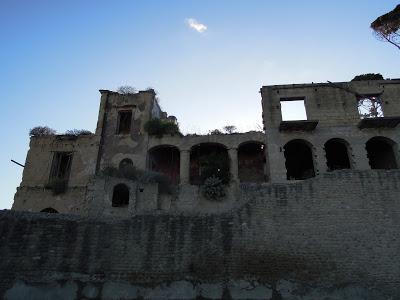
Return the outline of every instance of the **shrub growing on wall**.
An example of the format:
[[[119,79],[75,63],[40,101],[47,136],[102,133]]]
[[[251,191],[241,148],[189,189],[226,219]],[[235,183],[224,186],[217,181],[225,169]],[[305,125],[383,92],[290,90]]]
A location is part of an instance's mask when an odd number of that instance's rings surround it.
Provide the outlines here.
[[[33,128],[32,128],[29,133],[30,136],[41,136],[54,135],[56,134],[56,130],[53,129],[46,126],[37,126]]]
[[[218,129],[213,129],[215,130],[210,130],[209,133],[211,135],[222,135],[223,133]]]
[[[225,190],[225,186],[221,179],[215,176],[211,176],[205,180],[203,186],[202,184],[201,189],[203,196],[210,200],[219,201],[226,195]]]
[[[91,131],[83,129],[74,129],[70,130],[67,130],[65,133],[65,135],[78,136],[86,135],[90,135],[93,134]]]
[[[145,123],[144,128],[149,135],[152,135],[160,138],[164,135],[169,134],[171,135],[180,134],[179,127],[176,123],[169,120],[161,119],[151,119]]]
[[[368,74],[363,74],[355,76],[351,81],[359,81],[376,80],[382,80],[384,79],[382,75],[379,73],[366,73]]]

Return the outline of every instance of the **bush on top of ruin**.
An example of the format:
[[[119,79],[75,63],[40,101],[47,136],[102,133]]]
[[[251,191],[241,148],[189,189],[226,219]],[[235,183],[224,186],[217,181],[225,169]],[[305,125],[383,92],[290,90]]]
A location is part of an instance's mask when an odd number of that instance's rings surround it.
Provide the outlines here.
[[[150,120],[145,123],[144,128],[146,132],[150,135],[155,136],[159,138],[161,138],[165,135],[169,134],[170,135],[181,135],[180,131],[179,126],[178,124],[170,120],[166,119],[160,119],[156,118]]]
[[[124,95],[128,95],[137,93],[137,89],[135,87],[128,85],[123,85],[125,86],[121,86],[117,88],[117,92]]]
[[[73,129],[71,130],[67,130],[65,133],[65,135],[72,136],[77,136],[90,135],[94,134],[90,131],[85,129]]]
[[[37,126],[31,129],[30,128],[29,134],[31,137],[36,136],[46,136],[55,135],[57,134],[56,130],[53,129],[47,126]]]
[[[227,134],[231,134],[236,133],[237,127],[233,125],[226,125],[228,126],[224,126],[223,129]]]
[[[383,76],[379,73],[367,73],[365,74],[361,74],[354,77],[351,81],[360,81],[377,80],[384,80]]]
[[[52,136],[56,135],[61,136],[65,135],[66,136],[71,136],[75,137],[87,135],[91,135],[94,134],[90,131],[85,129],[76,129],[68,130],[63,134],[57,134],[57,131],[47,126],[36,126],[29,131],[29,135],[32,137],[37,136]]]
[[[213,129],[215,130],[210,130],[209,133],[209,135],[221,135],[224,133],[218,129]]]
[[[222,131],[219,129],[210,130],[208,133],[210,135],[217,135],[228,134],[232,134],[236,133],[237,127],[233,125],[228,125],[223,127],[223,131]]]

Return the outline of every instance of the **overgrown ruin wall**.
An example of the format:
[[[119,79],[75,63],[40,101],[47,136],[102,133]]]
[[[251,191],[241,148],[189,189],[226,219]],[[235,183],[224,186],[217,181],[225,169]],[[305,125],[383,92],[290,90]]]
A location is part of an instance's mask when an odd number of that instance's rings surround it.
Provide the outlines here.
[[[124,219],[101,218],[95,219],[66,215],[4,211],[0,213],[0,295],[7,299],[39,299],[51,298],[70,299],[83,297],[89,299],[182,298],[222,298],[301,299],[400,299],[400,171],[347,171],[327,173],[306,181],[281,184],[241,185],[243,206],[229,213],[204,215],[196,214],[147,214]]]

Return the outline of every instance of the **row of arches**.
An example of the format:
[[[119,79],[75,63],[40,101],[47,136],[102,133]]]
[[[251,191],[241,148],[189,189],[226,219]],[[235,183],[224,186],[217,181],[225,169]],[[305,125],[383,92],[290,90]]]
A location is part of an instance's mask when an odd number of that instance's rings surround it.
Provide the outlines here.
[[[265,145],[257,141],[250,141],[239,145],[238,149],[232,149],[228,150],[226,146],[218,143],[203,143],[193,146],[189,152],[188,171],[189,169],[189,180],[190,184],[199,185],[207,178],[213,175],[219,177],[225,182],[229,181],[232,163],[237,164],[238,172],[238,179],[242,182],[260,182],[265,181]],[[181,153],[177,147],[168,145],[153,147],[148,152],[148,169],[154,171],[162,173],[168,176],[172,183],[177,184],[180,180],[181,160],[180,162]],[[234,157],[229,156],[229,151],[235,151]],[[237,156],[237,161],[231,161],[236,159]]]
[[[287,180],[298,180],[310,178],[315,176],[315,172],[312,145],[307,141],[300,139],[295,139],[285,144],[284,148],[285,164],[287,172]],[[398,168],[396,156],[395,142],[385,137],[372,137],[366,144],[367,155],[371,169],[393,169]],[[324,146],[328,171],[343,169],[348,169],[352,168],[351,155],[351,149],[346,140],[335,138],[327,141]]]
[[[188,171],[190,184],[199,185],[208,177],[215,175],[227,183],[229,182],[233,163],[237,164],[237,173],[239,182],[261,182],[266,181],[266,172],[265,145],[260,142],[248,142],[243,144],[237,149],[228,149],[219,143],[204,143],[193,146],[189,153]],[[299,180],[314,177],[316,173],[313,146],[310,142],[302,139],[294,139],[283,145],[287,180]],[[168,145],[154,147],[148,151],[148,169],[165,174],[173,184],[178,184],[180,180],[181,164],[181,153],[177,147]],[[366,148],[371,169],[391,169],[398,168],[396,156],[396,142],[384,137],[374,137],[367,141]],[[336,138],[327,141],[324,146],[327,167],[328,171],[353,168],[351,148],[348,142],[342,139]],[[121,183],[113,187],[112,206],[117,207],[129,206],[129,187]],[[131,159],[125,159],[120,162],[120,169],[133,165]],[[237,160],[232,163],[232,159]]]

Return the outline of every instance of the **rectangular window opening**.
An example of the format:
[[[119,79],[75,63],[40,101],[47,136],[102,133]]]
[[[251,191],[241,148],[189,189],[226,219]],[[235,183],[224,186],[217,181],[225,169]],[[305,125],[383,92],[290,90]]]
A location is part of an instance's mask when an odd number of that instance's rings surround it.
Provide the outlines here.
[[[129,134],[130,132],[131,127],[132,111],[120,111],[118,114],[118,123],[117,134]]]
[[[382,106],[382,103],[380,98],[379,95],[361,95],[357,97],[357,103],[359,115],[361,119],[368,118],[377,118],[384,117]]]
[[[51,171],[50,178],[51,180],[54,179],[68,180],[71,166],[72,156],[72,152],[55,152],[54,154]]]
[[[307,117],[305,105],[305,99],[303,98],[281,98],[280,101],[281,113],[282,117],[282,121],[290,121],[307,120]]]

